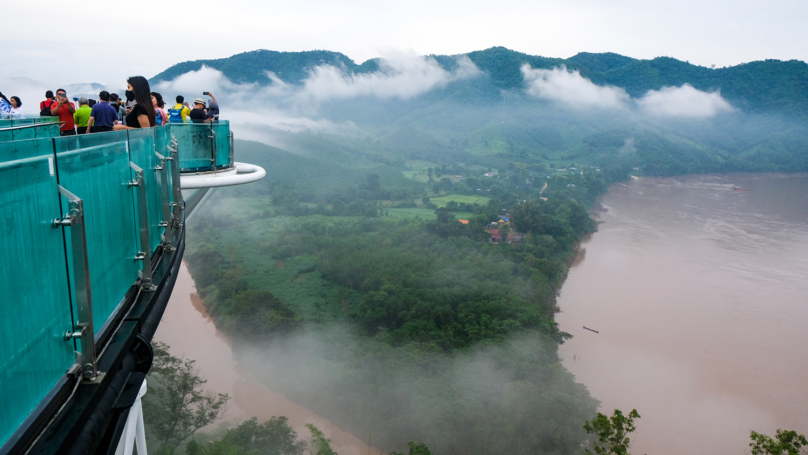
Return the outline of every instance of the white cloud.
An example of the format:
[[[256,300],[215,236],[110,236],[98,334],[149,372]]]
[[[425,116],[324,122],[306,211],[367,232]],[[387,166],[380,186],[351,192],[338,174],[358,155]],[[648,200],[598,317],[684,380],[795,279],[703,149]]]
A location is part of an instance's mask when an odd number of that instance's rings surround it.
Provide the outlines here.
[[[304,82],[300,96],[319,101],[367,96],[384,99],[389,98],[409,99],[446,84],[454,80],[475,76],[480,72],[473,63],[465,56],[458,60],[459,68],[452,72],[445,71],[433,58],[406,54],[398,54],[379,61],[379,71],[365,74],[347,74],[340,69],[332,66],[320,66],[312,69],[310,75]]]
[[[351,74],[335,66],[325,65],[312,68],[301,84],[290,84],[281,80],[274,73],[266,72],[271,81],[270,85],[262,86],[257,83],[243,84],[234,83],[217,70],[204,66],[199,70],[184,74],[173,80],[160,82],[152,89],[161,93],[167,104],[172,104],[176,95],[181,94],[189,101],[202,96],[203,91],[213,92],[221,106],[222,118],[241,124],[261,124],[282,130],[295,132],[310,129],[329,131],[356,131],[356,126],[349,123],[339,124],[317,118],[320,103],[336,100],[365,97],[381,99],[395,98],[406,100],[443,86],[452,81],[477,76],[481,71],[466,57],[458,58],[457,68],[452,71],[445,71],[433,58],[400,53],[389,55],[379,62],[379,71],[362,74]]]
[[[540,98],[558,102],[576,108],[624,108],[630,96],[621,88],[606,86],[598,86],[582,76],[578,71],[568,71],[565,66],[557,67],[550,70],[534,69],[525,63],[521,69],[524,79],[528,85],[527,91],[530,95]]]
[[[647,113],[655,116],[664,117],[697,118],[706,118],[714,116],[719,113],[732,110],[731,105],[721,97],[720,92],[707,93],[696,89],[687,83],[679,87],[664,87],[659,90],[650,90],[641,98],[637,102],[638,106]]]

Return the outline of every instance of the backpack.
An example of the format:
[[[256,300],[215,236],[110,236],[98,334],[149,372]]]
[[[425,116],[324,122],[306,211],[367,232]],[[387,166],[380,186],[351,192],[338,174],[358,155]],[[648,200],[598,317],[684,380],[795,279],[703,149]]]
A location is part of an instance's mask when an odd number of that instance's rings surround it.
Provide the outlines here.
[[[41,109],[39,116],[50,116],[54,115],[51,112],[51,107],[53,106],[54,102],[53,100],[47,100],[40,103]]]
[[[169,119],[171,123],[182,123],[182,118],[181,113],[185,106],[183,105],[174,105],[176,106],[168,110],[169,115]],[[176,107],[179,106],[179,108]]]
[[[159,109],[155,109],[155,114],[156,112],[155,118],[156,122],[156,126],[161,126],[164,122],[164,115],[163,111]]]

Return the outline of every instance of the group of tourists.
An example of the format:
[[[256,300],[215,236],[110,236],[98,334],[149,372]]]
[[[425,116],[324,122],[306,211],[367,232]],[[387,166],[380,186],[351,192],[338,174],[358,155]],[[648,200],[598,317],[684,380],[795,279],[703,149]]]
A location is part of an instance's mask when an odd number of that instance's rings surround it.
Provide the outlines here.
[[[60,136],[66,136],[138,128],[145,128],[163,125],[169,123],[202,123],[217,122],[219,117],[219,106],[213,94],[209,92],[202,93],[212,99],[207,102],[201,98],[195,98],[193,108],[185,101],[183,96],[176,96],[176,105],[166,110],[166,106],[160,93],[150,91],[148,80],[140,75],[128,78],[125,99],[120,99],[117,94],[101,91],[98,95],[98,101],[83,97],[76,99],[78,106],[67,98],[66,89],[57,89],[55,95],[50,89],[45,93],[46,99],[40,103],[40,116],[57,116],[60,124]],[[7,97],[0,92],[0,118],[26,117],[26,112],[22,107],[22,102],[18,96]]]

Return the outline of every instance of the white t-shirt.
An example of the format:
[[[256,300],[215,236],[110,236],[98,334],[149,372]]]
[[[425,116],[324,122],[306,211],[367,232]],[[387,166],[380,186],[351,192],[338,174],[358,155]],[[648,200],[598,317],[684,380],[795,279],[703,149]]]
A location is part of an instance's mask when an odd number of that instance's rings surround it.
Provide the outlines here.
[[[9,114],[13,116],[25,116],[26,114],[24,108],[20,107],[16,108],[12,108]]]

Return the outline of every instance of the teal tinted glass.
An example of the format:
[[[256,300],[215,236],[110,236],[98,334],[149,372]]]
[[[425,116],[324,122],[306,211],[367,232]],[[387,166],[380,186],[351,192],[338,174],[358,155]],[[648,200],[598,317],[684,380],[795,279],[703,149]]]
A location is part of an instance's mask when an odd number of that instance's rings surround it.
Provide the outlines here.
[[[12,119],[12,125],[17,126],[31,125],[36,123],[38,122],[38,118],[16,118]]]
[[[12,126],[0,127],[0,142],[24,140],[38,138],[47,138],[59,136],[59,124],[41,124],[31,122],[27,124],[17,124]]]
[[[51,124],[49,125],[42,125],[35,128],[36,138],[42,138],[59,137],[59,124]]]
[[[73,342],[64,340],[64,334],[73,328],[71,316],[62,228],[53,228],[51,224],[61,213],[54,169],[52,140],[32,140],[0,144],[0,256],[4,261],[4,266],[0,268],[0,281],[3,287],[0,302],[0,387],[0,446],[9,437],[61,377],[74,361]]]
[[[216,162],[217,168],[225,168],[230,167],[232,160],[232,151],[230,145],[230,129],[228,121],[220,121],[217,123],[211,123],[215,135],[215,139],[217,156]]]
[[[206,171],[212,169],[212,148],[211,127],[209,123],[195,124],[191,123],[183,124],[171,124],[171,133],[178,141],[180,164],[182,171]]]
[[[171,125],[165,125],[160,127],[155,128],[155,148],[158,153],[166,158],[171,158],[171,152],[169,149],[171,142]],[[161,185],[166,185],[168,189],[169,197],[170,202],[174,202],[173,197],[174,195],[172,189],[171,166],[176,165],[169,159],[166,163],[166,171],[161,180]]]
[[[29,127],[27,128],[22,128],[13,130],[13,140],[17,141],[21,140],[34,139],[36,138],[36,127]]]
[[[160,191],[159,186],[161,182],[158,175],[159,160],[155,153],[155,142],[154,138],[155,128],[142,128],[138,129],[128,130],[130,159],[134,164],[143,169],[146,194],[147,216],[149,224],[149,250],[152,254],[160,243],[163,229],[159,226],[161,221],[168,221],[163,219]],[[140,203],[137,199],[137,192],[134,192],[136,203]]]
[[[94,326],[97,333],[138,277],[139,264],[134,259],[138,251],[137,236],[138,230],[134,210],[134,188],[127,185],[132,180],[127,149],[127,131],[121,131],[59,138],[53,139],[55,145],[59,184],[84,201],[86,234],[92,296]]]

